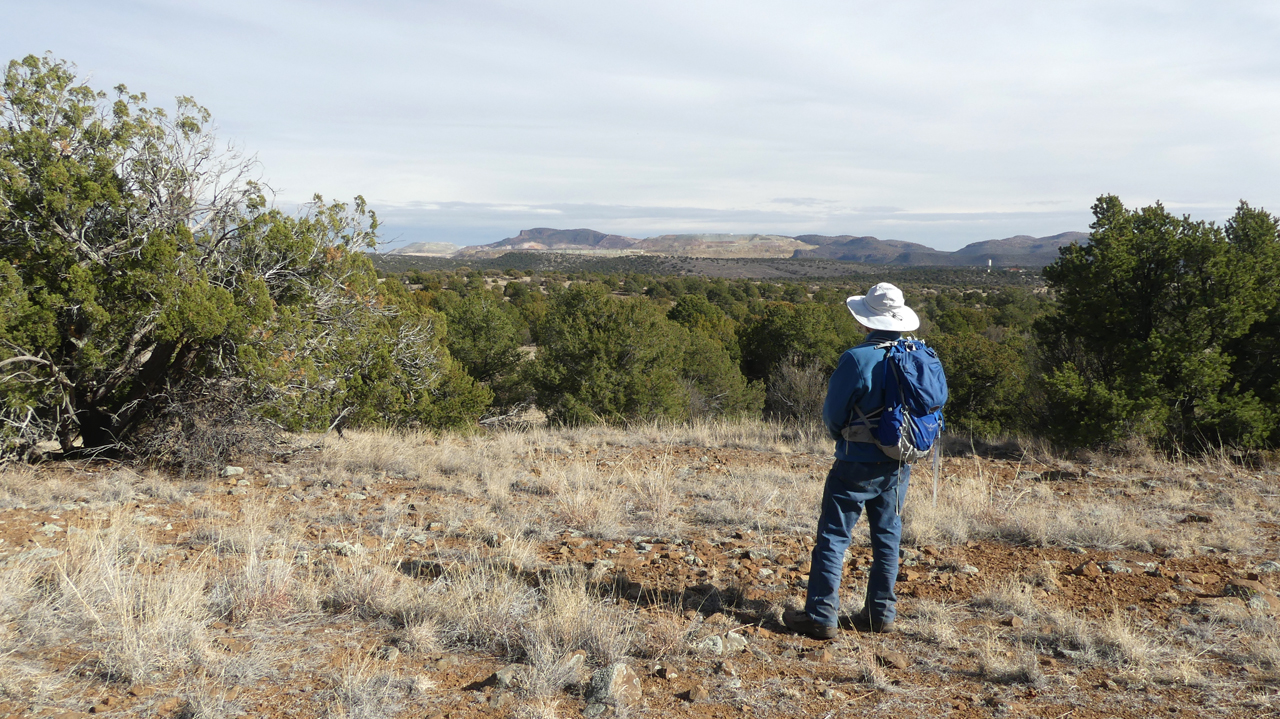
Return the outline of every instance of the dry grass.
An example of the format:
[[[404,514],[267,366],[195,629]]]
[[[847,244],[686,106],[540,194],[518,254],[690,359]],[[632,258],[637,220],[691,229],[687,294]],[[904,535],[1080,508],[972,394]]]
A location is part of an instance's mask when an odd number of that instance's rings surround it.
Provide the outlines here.
[[[505,711],[521,717],[558,717],[595,667],[648,658],[694,665],[706,659],[690,648],[708,630],[714,610],[770,620],[777,602],[737,602],[735,577],[710,573],[716,607],[668,597],[642,609],[612,596],[584,566],[545,561],[563,537],[604,542],[642,535],[666,540],[726,538],[749,529],[752,546],[770,556],[785,546],[792,559],[815,525],[829,443],[820,428],[751,422],[703,422],[682,426],[539,428],[459,435],[350,431],[345,437],[299,438],[317,450],[254,480],[251,494],[228,500],[223,484],[174,482],[161,474],[117,468],[92,474],[8,466],[0,471],[0,510],[20,507],[94,517],[59,539],[62,556],[4,563],[15,548],[0,545],[0,695],[34,702],[81,696],[103,682],[168,681],[189,701],[189,716],[235,715],[246,708],[227,698],[226,689],[264,680],[287,683],[293,670],[327,678],[322,690],[331,716],[368,717],[415,711],[449,694],[416,674],[399,675],[408,659],[423,664],[448,651],[527,665],[516,703]],[[976,538],[1026,546],[1143,552],[1157,547],[1164,556],[1249,552],[1264,539],[1257,522],[1272,521],[1280,506],[1265,480],[1221,458],[1174,464],[1138,447],[1126,456],[1096,454],[1062,458],[1035,447],[1004,461],[947,456],[935,508],[928,464],[917,467],[905,511],[906,545],[953,546]],[[1069,611],[1057,581],[1062,564],[1034,563],[948,602],[913,600],[901,604],[901,636],[890,639],[932,659],[923,671],[962,670],[993,686],[1009,684],[1056,692],[1072,680],[1043,671],[1036,657],[1055,656],[1072,672],[1102,667],[1120,683],[1220,687],[1224,661],[1268,686],[1280,680],[1280,632],[1274,619],[1250,608],[1213,605],[1177,631],[1143,619],[1143,612],[1115,609],[1104,615]],[[846,647],[838,672],[849,685],[873,692],[883,706],[921,707],[894,681],[908,681],[877,664],[869,642]],[[770,707],[800,711],[815,689],[786,681],[745,688],[735,697],[772,697]],[[845,605],[858,606],[865,577],[854,573],[842,588]],[[252,646],[235,652],[218,648],[228,632],[209,628],[218,621]],[[155,540],[161,508],[181,531],[177,539]],[[388,642],[407,654],[398,666],[369,655]],[[32,658],[57,652],[77,657],[74,672]],[[710,458],[723,448],[755,453],[737,463]],[[414,573],[409,557],[441,562],[429,572]],[[1189,513],[1210,514],[1212,523],[1182,523]],[[1020,628],[1000,622],[1011,614],[1024,620]],[[866,546],[864,521],[854,545]]]

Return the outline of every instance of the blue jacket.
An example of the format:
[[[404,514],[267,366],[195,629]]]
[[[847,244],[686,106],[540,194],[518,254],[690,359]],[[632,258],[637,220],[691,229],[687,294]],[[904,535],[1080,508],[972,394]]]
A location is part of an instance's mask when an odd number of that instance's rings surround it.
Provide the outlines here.
[[[856,415],[854,409],[855,402],[867,414],[883,407],[884,400],[883,365],[886,355],[885,349],[875,349],[875,344],[900,338],[901,332],[873,330],[866,337],[864,342],[848,350],[841,355],[838,365],[830,379],[823,410],[824,423],[831,437],[836,440],[835,459],[856,462],[893,462],[873,443],[850,442],[842,438],[841,431]]]

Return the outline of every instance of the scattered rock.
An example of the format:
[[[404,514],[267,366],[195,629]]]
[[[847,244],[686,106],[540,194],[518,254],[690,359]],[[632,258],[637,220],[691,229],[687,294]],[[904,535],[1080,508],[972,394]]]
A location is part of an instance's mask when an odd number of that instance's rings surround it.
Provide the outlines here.
[[[236,654],[242,654],[248,652],[252,647],[252,643],[246,640],[233,637],[224,636],[220,636],[214,638],[211,642],[213,645],[229,653]]]
[[[659,666],[656,672],[656,675],[661,678],[668,681],[676,679],[679,677],[678,671],[671,667],[667,666]]]
[[[56,533],[63,532],[63,528],[55,524],[50,523],[46,523],[37,530],[37,531],[46,535],[47,536],[51,536]]]
[[[391,646],[382,646],[375,649],[374,656],[379,659],[388,662],[397,660],[401,653],[397,647]]]
[[[826,688],[822,694],[823,698],[829,700],[835,700],[846,699],[848,695],[832,688]]]
[[[1019,470],[1015,478],[1016,481],[1038,481],[1041,479],[1041,475],[1036,472],[1025,470]]]
[[[1224,591],[1225,596],[1235,596],[1247,600],[1253,596],[1261,594],[1264,595],[1269,593],[1266,587],[1258,581],[1243,579],[1231,579],[1226,584]]]
[[[592,676],[589,695],[594,701],[617,706],[629,706],[638,704],[643,694],[640,677],[629,665],[619,662],[599,669]]]
[[[733,654],[740,653],[746,650],[748,642],[745,637],[735,632],[730,632],[725,635],[723,643],[723,651],[727,654]]]
[[[515,698],[513,692],[503,691],[497,691],[490,697],[489,706],[496,709],[507,707],[515,702]]]
[[[363,546],[341,541],[334,541],[325,545],[325,549],[343,556],[353,556],[361,554],[365,551]]]
[[[514,688],[522,683],[526,670],[524,665],[514,663],[506,666],[498,670],[487,679],[485,683],[503,689]]]
[[[1270,594],[1261,594],[1252,596],[1248,601],[1248,606],[1252,609],[1272,613],[1280,612],[1280,599]]]
[[[914,582],[919,581],[922,575],[921,571],[907,569],[903,569],[898,572],[897,581],[904,582]]]
[[[1043,667],[1056,667],[1058,663],[1056,659],[1052,657],[1045,656],[1038,659],[1038,663]]]
[[[170,697],[157,705],[155,708],[156,714],[163,716],[171,714],[178,711],[185,704],[179,697]]]
[[[456,655],[445,655],[435,662],[435,666],[439,670],[455,667],[461,664],[461,660]]]
[[[728,661],[722,661],[717,666],[717,672],[722,675],[732,677],[737,676],[737,671],[735,665]]]
[[[129,688],[127,692],[129,695],[137,699],[145,699],[154,695],[156,691],[153,687],[135,686]]]
[[[588,719],[595,719],[603,716],[607,716],[613,713],[613,707],[597,702],[587,703],[582,715]]]
[[[367,495],[359,492],[350,492],[343,496],[349,500],[355,500],[357,501],[367,499]]]
[[[876,653],[875,658],[880,666],[893,668],[899,670],[906,670],[910,665],[910,660],[904,653],[894,650],[885,649]]]
[[[221,477],[233,477],[243,475],[245,472],[244,468],[229,465],[224,467],[220,474]]]
[[[1280,573],[1280,563],[1269,560],[1261,563],[1257,566],[1256,571],[1260,574]]]
[[[780,657],[788,659],[795,659],[798,655],[797,650],[789,648],[780,653]]]
[[[1025,624],[1024,620],[1020,617],[1016,615],[1009,615],[1000,620],[1002,625],[1014,628],[1022,628]]]
[[[724,640],[718,635],[711,635],[699,641],[695,645],[696,650],[703,653],[719,655],[724,653],[725,649]]]
[[[973,576],[978,575],[980,571],[976,566],[966,564],[961,566],[956,570],[959,574],[963,574]]]
[[[701,684],[697,684],[688,691],[688,701],[691,703],[705,702],[709,700],[710,696],[709,691]]]
[[[576,650],[565,658],[562,665],[565,675],[573,677],[576,683],[586,663],[587,653],[583,650]]]
[[[1076,575],[1091,578],[1096,578],[1102,576],[1102,570],[1093,560],[1089,560],[1075,568],[1072,573]]]
[[[821,647],[805,654],[804,659],[817,663],[828,663],[834,659],[834,654],[828,647]]]
[[[1132,570],[1123,562],[1119,561],[1108,561],[1103,564],[1101,568],[1105,573],[1116,574],[1132,574]]]
[[[1207,515],[1192,513],[1190,513],[1180,520],[1180,523],[1212,523],[1213,519],[1211,515]]]

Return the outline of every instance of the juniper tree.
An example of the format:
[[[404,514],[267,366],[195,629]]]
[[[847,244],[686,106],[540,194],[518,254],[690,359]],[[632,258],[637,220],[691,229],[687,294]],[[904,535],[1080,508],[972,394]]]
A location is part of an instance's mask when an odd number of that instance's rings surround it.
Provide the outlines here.
[[[1095,205],[1090,242],[1063,247],[1061,258],[1043,272],[1058,298],[1057,310],[1038,323],[1037,330],[1049,364],[1046,380],[1049,425],[1059,439],[1081,444],[1115,441],[1134,434],[1193,446],[1223,442],[1259,446],[1275,435],[1279,418],[1276,410],[1275,331],[1279,293],[1275,281],[1280,255],[1275,218],[1243,203],[1225,227],[1172,215],[1160,204],[1128,211],[1115,196],[1102,196]]]
[[[0,450],[14,451],[53,437],[66,449],[117,446],[164,407],[213,388],[235,387],[241,401],[255,403],[294,426],[323,426],[341,415],[385,416],[389,421],[422,415],[453,369],[437,339],[436,317],[405,317],[380,295],[375,274],[363,250],[375,242],[377,219],[360,198],[350,205],[316,199],[298,216],[270,206],[264,188],[254,181],[255,161],[217,142],[208,112],[188,98],[178,98],[173,113],[148,105],[146,96],[118,86],[112,97],[79,81],[71,64],[48,57],[30,56],[7,65],[0,102],[0,423]]]

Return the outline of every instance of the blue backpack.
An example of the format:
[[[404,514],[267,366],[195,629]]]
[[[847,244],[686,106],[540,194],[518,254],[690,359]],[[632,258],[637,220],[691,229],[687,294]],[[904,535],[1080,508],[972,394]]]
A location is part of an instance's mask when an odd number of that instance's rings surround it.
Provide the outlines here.
[[[948,390],[944,370],[936,352],[920,340],[910,337],[876,345],[876,349],[887,349],[887,356],[883,363],[885,396],[884,407],[866,415],[855,403],[858,419],[851,422],[842,432],[846,440],[861,442],[874,442],[888,457],[904,462],[913,462],[926,456],[944,427],[941,409],[948,399]]]

